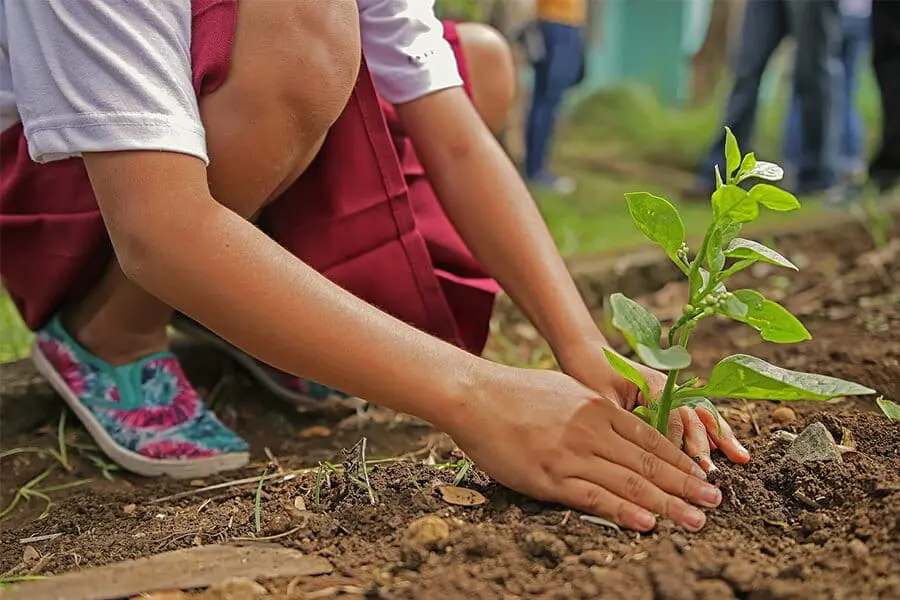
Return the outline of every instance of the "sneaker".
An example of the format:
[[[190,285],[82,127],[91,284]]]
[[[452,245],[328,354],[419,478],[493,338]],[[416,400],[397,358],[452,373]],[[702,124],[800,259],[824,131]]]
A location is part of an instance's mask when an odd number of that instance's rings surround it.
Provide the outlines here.
[[[128,471],[147,476],[169,475],[174,478],[198,478],[244,466],[249,460],[247,443],[223,425],[205,405],[186,377],[175,355],[169,352],[156,353],[131,364],[114,367],[87,351],[66,331],[57,314],[45,328],[37,333],[32,349],[32,358],[38,370],[64,399],[102,450],[115,462]]]
[[[226,353],[242,366],[253,379],[272,394],[289,403],[300,410],[321,408],[323,400],[331,398],[348,399],[349,395],[324,385],[297,377],[276,369],[256,359],[230,344],[197,322],[180,313],[173,315],[172,326],[183,335],[214,347]]]
[[[528,179],[528,185],[533,188],[542,189],[546,189],[563,196],[572,194],[576,190],[577,184],[573,178],[561,176],[557,176],[546,172]]]

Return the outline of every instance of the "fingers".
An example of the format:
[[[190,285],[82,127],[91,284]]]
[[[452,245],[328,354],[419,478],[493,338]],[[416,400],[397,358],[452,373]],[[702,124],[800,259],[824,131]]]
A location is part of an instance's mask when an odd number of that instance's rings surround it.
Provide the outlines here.
[[[720,504],[722,497],[719,489],[692,475],[685,473],[649,451],[644,450],[625,440],[605,444],[598,454],[602,458],[617,466],[625,467],[631,471],[629,477],[638,476],[651,484],[661,494],[666,495],[670,494],[707,507],[715,507]],[[651,508],[629,493],[623,497],[649,508]],[[705,440],[705,430],[700,424],[700,429]]]
[[[695,410],[689,407],[682,407],[676,410],[684,424],[684,437],[685,451],[689,457],[696,460],[706,472],[710,472],[716,468],[711,459],[709,440],[707,436],[707,429],[700,419]]]
[[[680,449],[683,448],[685,431],[685,425],[680,412],[676,410],[670,413],[669,423],[666,436],[668,440]]]
[[[632,414],[624,411],[616,411],[612,419],[613,430],[622,437],[687,474],[703,479],[707,476],[705,471],[701,468],[656,430]]]
[[[698,531],[704,526],[706,519],[704,513],[676,495],[668,493],[653,483],[650,478],[644,476],[638,471],[599,457],[589,463],[590,472],[578,475],[595,483],[614,495],[647,510],[671,519],[678,525],[690,531]],[[652,479],[670,488],[681,486],[689,493],[700,481],[683,474],[676,476],[670,473],[664,473],[663,462],[653,456],[654,462],[649,462]],[[688,483],[687,479],[693,479],[694,484]],[[673,467],[669,466],[672,471],[679,472]],[[637,469],[644,468],[637,464]]]
[[[750,454],[740,443],[735,436],[730,426],[725,419],[720,416],[718,420],[714,415],[704,408],[696,408],[695,412],[705,427],[707,432],[715,444],[726,456],[730,461],[740,464],[747,464],[750,460]],[[721,434],[719,429],[721,424]]]
[[[561,503],[583,512],[608,519],[623,527],[644,532],[652,530],[655,526],[656,520],[652,513],[616,495],[600,486],[583,479],[570,478],[565,480],[560,490],[562,495]]]

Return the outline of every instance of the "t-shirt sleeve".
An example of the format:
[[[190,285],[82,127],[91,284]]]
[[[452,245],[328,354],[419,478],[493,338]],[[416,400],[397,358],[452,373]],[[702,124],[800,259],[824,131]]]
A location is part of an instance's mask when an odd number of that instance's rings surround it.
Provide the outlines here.
[[[48,162],[92,152],[134,150],[159,150],[191,154],[208,162],[204,130],[192,84],[191,55],[191,3],[185,0],[3,0],[13,88],[32,160]]]
[[[453,50],[444,37],[442,24],[434,14],[434,0],[358,0],[362,43],[369,69],[379,93],[389,102],[397,104],[411,101],[440,90],[463,85]]]

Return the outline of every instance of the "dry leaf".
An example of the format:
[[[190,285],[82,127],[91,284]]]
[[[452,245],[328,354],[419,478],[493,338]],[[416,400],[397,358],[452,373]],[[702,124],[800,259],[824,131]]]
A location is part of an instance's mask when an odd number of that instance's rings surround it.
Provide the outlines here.
[[[305,501],[302,496],[298,496],[294,498],[293,504],[296,509],[300,511],[306,511],[307,509]]]
[[[322,425],[315,425],[303,429],[299,432],[299,436],[305,439],[317,437],[329,437],[332,433],[331,429]]]
[[[474,490],[455,486],[440,486],[437,489],[443,500],[449,504],[460,506],[477,506],[486,503],[487,499],[480,493]]]

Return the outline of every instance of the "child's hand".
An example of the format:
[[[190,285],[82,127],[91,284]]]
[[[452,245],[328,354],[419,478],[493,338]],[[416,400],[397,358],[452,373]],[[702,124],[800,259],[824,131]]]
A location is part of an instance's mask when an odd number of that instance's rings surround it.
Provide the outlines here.
[[[573,508],[608,518],[625,527],[642,531],[651,530],[655,524],[654,513],[667,517],[691,531],[699,530],[705,524],[705,515],[688,502],[714,508],[722,501],[719,490],[705,482],[703,471],[655,430],[617,405],[562,373],[492,366],[488,376],[479,380],[478,391],[447,428],[458,444],[477,464],[501,483],[538,499],[565,504]]]
[[[711,447],[717,447],[733,462],[744,464],[750,461],[750,455],[737,439],[727,422],[722,417],[718,422],[710,412],[702,408],[682,407],[671,412],[667,436],[678,448],[683,448],[688,455],[698,461],[705,471],[715,468],[710,457]],[[611,369],[603,351],[606,342],[589,343],[560,359],[561,365],[565,371],[604,397],[611,399],[630,412],[639,404],[646,405],[647,401],[636,385],[620,376]],[[665,384],[666,375],[638,363],[627,361],[643,375],[653,396],[659,396]],[[721,422],[721,433],[718,427]]]

